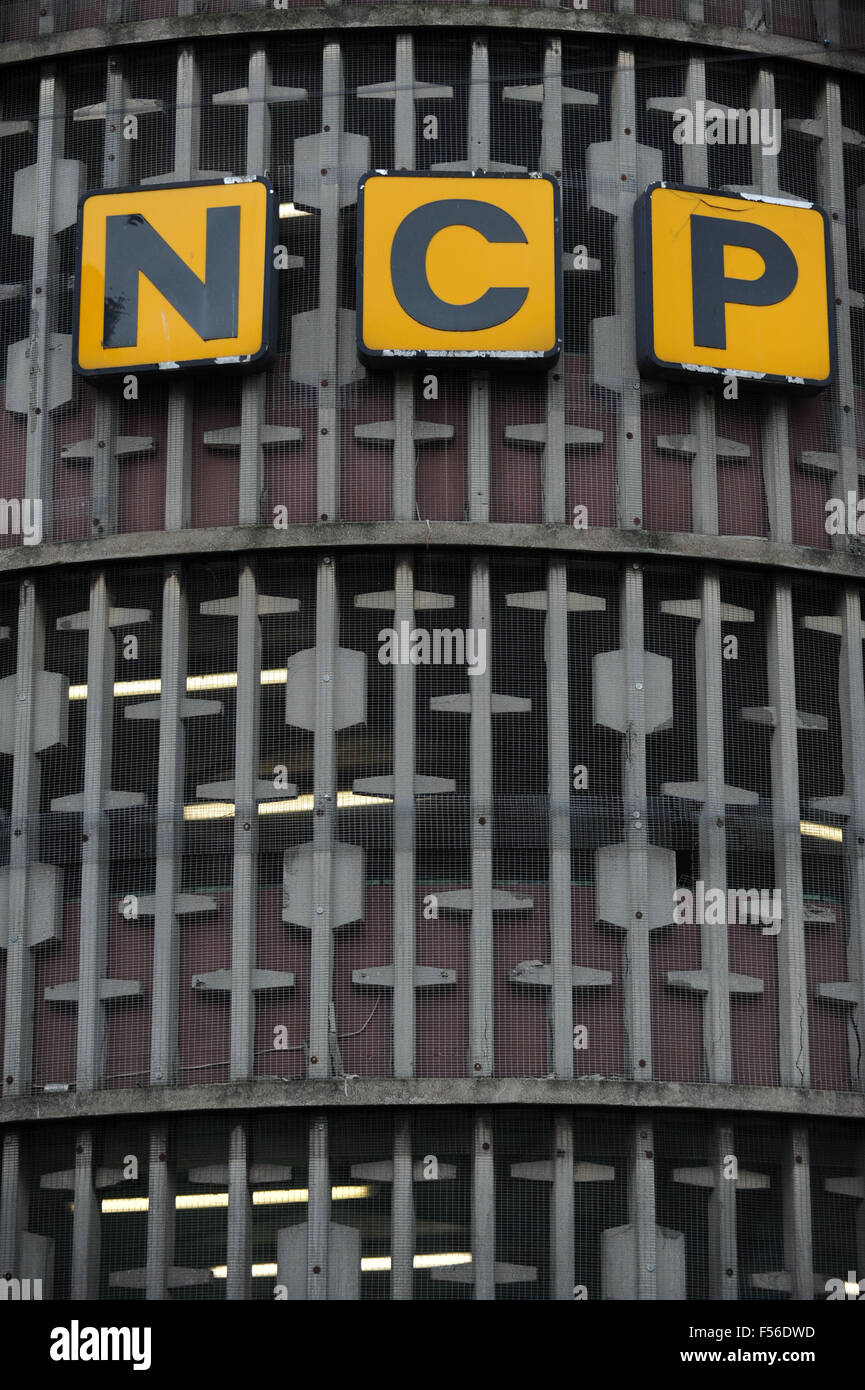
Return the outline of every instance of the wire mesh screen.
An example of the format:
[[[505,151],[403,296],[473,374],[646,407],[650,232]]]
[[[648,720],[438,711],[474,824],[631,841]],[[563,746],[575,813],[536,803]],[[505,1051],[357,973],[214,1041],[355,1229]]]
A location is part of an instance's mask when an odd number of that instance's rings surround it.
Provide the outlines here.
[[[139,1298],[292,1300],[312,1297],[319,1280],[331,1299],[619,1299],[633,1297],[633,1255],[638,1233],[651,1229],[665,1299],[768,1301],[833,1298],[856,1264],[855,1191],[862,1181],[862,1129],[821,1120],[800,1123],[696,1112],[635,1117],[633,1112],[504,1107],[493,1113],[474,1109],[230,1115],[103,1123],[100,1127],[20,1131],[18,1154],[29,1246],[45,1298]],[[76,1230],[88,1226],[94,1255],[85,1271],[75,1267]]]
[[[415,551],[227,557],[5,581],[10,671],[32,628],[39,640],[37,751],[15,753],[16,676],[7,675],[6,882],[20,868],[32,876],[27,927],[6,985],[7,1085],[13,1093],[319,1075],[630,1077],[863,1090],[858,1014],[857,838],[850,822],[852,700],[862,698],[859,587],[703,566],[426,548]]]
[[[844,499],[861,416],[862,315],[858,204],[864,181],[861,96],[853,79],[826,82],[814,67],[645,43],[619,53],[604,39],[492,36],[474,41],[455,31],[326,42],[312,34],[146,48],[141,55],[76,58],[48,78],[29,68],[11,68],[3,85],[0,356],[5,374],[0,477],[9,509],[2,531],[2,546],[189,527],[399,520],[569,524],[587,532],[616,524],[646,532],[766,537],[829,550],[849,531],[832,510]],[[366,168],[394,166],[430,170],[547,170],[559,179],[563,197],[564,355],[548,377],[509,371],[475,383],[467,372],[364,372],[354,354],[356,179]],[[827,395],[794,401],[772,393],[727,399],[713,390],[640,380],[627,341],[633,330],[628,275],[633,197],[654,178],[819,202],[832,218],[839,360],[838,385]],[[82,383],[71,371],[75,208],[80,189],[267,173],[280,200],[277,362],[258,382],[201,380],[185,385],[133,374],[114,390]],[[758,115],[728,139],[684,138],[681,117],[702,110]],[[340,209],[323,202],[327,180],[339,175]],[[36,187],[50,214],[46,224],[34,219]],[[483,388],[483,428],[472,403]],[[255,420],[256,433],[241,435],[241,419]]]

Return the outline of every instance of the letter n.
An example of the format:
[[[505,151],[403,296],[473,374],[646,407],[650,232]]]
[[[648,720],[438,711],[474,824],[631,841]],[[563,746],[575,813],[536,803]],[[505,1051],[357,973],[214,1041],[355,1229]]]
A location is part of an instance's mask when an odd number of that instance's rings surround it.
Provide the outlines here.
[[[134,347],[138,340],[139,275],[143,275],[203,340],[236,337],[238,321],[240,232],[240,207],[228,206],[207,209],[206,266],[203,282],[141,214],[131,213],[106,217],[105,289],[103,343],[105,348]]]

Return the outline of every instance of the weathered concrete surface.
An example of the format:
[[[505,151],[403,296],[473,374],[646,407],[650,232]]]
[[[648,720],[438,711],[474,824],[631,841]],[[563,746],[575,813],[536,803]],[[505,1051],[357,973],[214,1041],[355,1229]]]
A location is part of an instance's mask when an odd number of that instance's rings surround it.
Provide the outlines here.
[[[0,45],[0,66],[46,59],[59,55],[175,41],[278,32],[396,29],[403,31],[437,25],[476,31],[480,22],[476,5],[371,4],[277,10],[273,8],[229,14],[172,17],[56,33]],[[692,44],[800,62],[823,68],[865,73],[865,55],[778,35],[722,26],[639,16],[537,8],[484,6],[482,28],[603,36]]]
[[[712,1083],[636,1082],[617,1078],[566,1080],[523,1078],[440,1079],[334,1078],[330,1080],[266,1080],[180,1087],[69,1093],[10,1099],[0,1102],[0,1126],[42,1121],[209,1111],[246,1111],[322,1107],[412,1107],[482,1105],[535,1105],[687,1110],[865,1120],[865,1095],[783,1087],[754,1087]]]
[[[652,532],[601,527],[579,530],[567,524],[445,521],[296,523],[279,530],[269,525],[217,527],[119,534],[107,537],[65,542],[45,541],[39,545],[0,550],[0,574],[76,565],[100,565],[116,561],[208,557],[212,554],[358,548],[460,547],[505,548],[625,556],[634,554],[745,566],[756,566],[858,579],[865,579],[865,547],[858,538],[848,537],[846,549],[826,550],[792,545],[752,536],[715,536],[674,532]]]

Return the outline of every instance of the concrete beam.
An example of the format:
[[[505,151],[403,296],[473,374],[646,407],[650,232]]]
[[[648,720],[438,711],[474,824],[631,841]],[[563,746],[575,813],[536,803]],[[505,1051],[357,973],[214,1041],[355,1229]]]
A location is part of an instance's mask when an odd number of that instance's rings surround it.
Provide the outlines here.
[[[379,1107],[420,1107],[472,1105],[538,1105],[598,1108],[685,1110],[795,1116],[865,1121],[865,1095],[805,1088],[746,1086],[719,1083],[641,1082],[620,1078],[557,1080],[526,1078],[332,1078],[328,1079],[260,1080],[173,1087],[53,1094],[5,1099],[0,1112],[0,1127],[42,1121],[101,1118],[215,1111]]]
[[[29,579],[33,570],[59,566],[98,566],[116,560],[125,563],[150,559],[191,558],[275,550],[424,547],[510,549],[563,552],[593,555],[639,555],[775,569],[865,580],[865,554],[854,537],[846,549],[838,551],[799,546],[752,536],[708,536],[695,533],[660,532],[602,527],[579,530],[567,524],[457,521],[369,522],[337,522],[295,523],[283,528],[248,525],[194,528],[124,534],[80,541],[53,542],[0,550],[0,574],[19,572]]]
[[[240,35],[246,37],[269,33],[398,29],[408,30],[432,27],[478,29],[476,5],[420,5],[397,3],[348,5],[303,9],[248,11],[232,14],[196,14],[44,34],[36,38],[5,42],[0,49],[0,66],[48,60],[52,57],[94,51]],[[821,69],[865,73],[865,55],[781,35],[725,26],[624,14],[484,6],[483,29],[601,36],[681,43],[804,62]]]

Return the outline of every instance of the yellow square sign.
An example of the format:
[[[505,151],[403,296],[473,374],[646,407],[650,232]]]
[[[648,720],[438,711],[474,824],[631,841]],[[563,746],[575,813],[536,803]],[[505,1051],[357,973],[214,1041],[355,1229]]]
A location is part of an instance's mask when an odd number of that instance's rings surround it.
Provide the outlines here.
[[[377,171],[366,174],[359,185],[357,279],[357,336],[359,356],[371,366],[398,365],[409,359],[491,359],[543,366],[555,360],[561,348],[561,258],[558,182],[546,175],[451,174]]]
[[[825,213],[813,204],[657,184],[638,199],[635,211],[635,235],[638,357],[640,368],[650,374],[677,377],[708,373],[750,378],[759,383],[819,389],[829,384],[834,367],[834,313],[828,224]]]
[[[85,194],[79,205],[74,358],[76,369],[86,377],[210,366],[238,369],[266,363],[274,337],[273,246],[275,239],[275,194],[264,180],[255,178],[131,188]]]

